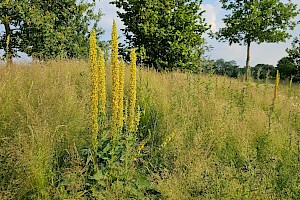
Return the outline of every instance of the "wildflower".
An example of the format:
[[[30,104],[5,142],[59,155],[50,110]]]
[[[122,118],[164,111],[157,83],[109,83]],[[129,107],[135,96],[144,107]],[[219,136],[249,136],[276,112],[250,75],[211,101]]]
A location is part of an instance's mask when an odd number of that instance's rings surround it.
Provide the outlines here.
[[[119,102],[119,72],[118,53],[118,37],[116,23],[114,19],[113,24],[111,36],[112,38],[111,44],[112,48],[111,53],[111,57],[112,77],[112,123],[112,129],[113,133],[115,133],[117,126],[118,122]]]
[[[106,83],[105,70],[105,66],[104,55],[103,51],[99,48],[99,57],[98,64],[99,82],[99,95],[100,113],[106,114]]]
[[[99,127],[98,126],[98,78],[97,59],[97,55],[96,36],[96,31],[93,29],[90,34],[90,60],[91,80],[91,97],[90,95],[91,101],[91,112],[90,110],[91,115],[92,127],[91,126],[92,140],[92,145],[94,150],[96,150],[97,146],[97,136]]]
[[[274,98],[274,102],[278,97],[278,91],[279,85],[280,75],[278,69],[277,71],[275,83]]]
[[[292,88],[293,78],[292,76],[289,83],[289,88],[291,89]]]
[[[136,96],[136,91],[137,87],[136,78],[136,56],[135,49],[132,49],[130,55],[130,85],[129,98],[128,121],[129,119],[128,125],[129,123],[129,131],[133,132],[135,128],[135,114]]]
[[[124,106],[123,102],[124,98],[124,77],[125,65],[124,60],[121,60],[120,63],[119,80],[119,109],[118,116],[119,114],[118,120],[118,124],[121,129],[123,127],[124,113]]]
[[[170,141],[174,138],[176,131],[175,129],[166,139],[161,145],[162,148],[166,146],[166,145],[170,143]]]

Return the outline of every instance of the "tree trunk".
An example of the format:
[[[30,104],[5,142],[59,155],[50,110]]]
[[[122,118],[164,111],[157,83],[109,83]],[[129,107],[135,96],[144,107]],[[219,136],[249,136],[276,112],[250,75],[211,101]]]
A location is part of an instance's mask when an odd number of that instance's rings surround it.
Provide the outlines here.
[[[246,81],[249,79],[248,75],[249,77],[250,67],[250,43],[252,42],[248,41],[247,44],[247,56],[245,70],[245,79]]]
[[[6,59],[7,65],[11,65],[12,63],[12,56],[11,39],[11,29],[9,23],[9,16],[6,16],[4,20],[5,31],[6,39],[6,47],[5,51],[6,55]]]

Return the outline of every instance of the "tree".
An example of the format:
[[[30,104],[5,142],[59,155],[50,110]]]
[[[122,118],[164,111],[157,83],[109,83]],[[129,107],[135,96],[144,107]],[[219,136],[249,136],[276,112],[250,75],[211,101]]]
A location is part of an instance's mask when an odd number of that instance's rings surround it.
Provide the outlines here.
[[[288,47],[286,50],[288,54],[288,57],[293,61],[297,68],[298,70],[300,67],[300,38],[296,37],[296,39],[295,37],[292,43],[292,48],[289,49]]]
[[[5,55],[11,60],[12,56],[16,56],[16,51],[22,51],[35,58],[42,59],[46,59],[60,57],[67,57],[71,58],[76,57],[87,57],[89,45],[88,40],[89,34],[88,27],[92,26],[96,28],[101,16],[100,12],[94,13],[93,10],[95,6],[95,0],[90,3],[85,1],[67,0],[6,0],[6,2],[0,4],[0,6],[3,10],[0,16],[1,18],[1,23],[5,25],[5,32],[0,35],[0,48],[5,49]],[[98,29],[98,34],[102,33],[101,29]],[[11,41],[10,41],[6,38],[11,38]],[[9,48],[3,48],[7,46]]]
[[[215,70],[216,74],[223,75],[228,75],[226,76],[237,78],[238,76],[239,71],[237,63],[233,60],[229,61],[225,61],[224,59],[217,59],[214,63],[214,67],[213,69]]]
[[[253,77],[259,80],[260,79],[266,79],[268,75],[270,77],[268,78],[273,77],[275,78],[276,74],[277,71],[273,65],[267,64],[257,64],[255,67],[251,68],[251,70]]]
[[[203,11],[201,11],[200,6],[203,0],[162,0],[114,0],[113,3],[119,8],[123,9],[125,11],[117,13],[124,23],[125,27],[124,31],[129,48],[136,47],[138,52],[144,51],[146,55],[143,62],[151,66],[161,69],[171,69],[175,68],[188,69],[196,69],[195,61],[199,56],[203,55],[203,44],[204,40],[201,35],[209,28],[202,18]]]
[[[284,3],[279,0],[220,0],[223,9],[233,12],[227,15],[223,20],[225,24],[225,27],[220,29],[216,34],[216,38],[221,41],[229,41],[229,44],[236,43],[247,46],[246,71],[248,72],[250,68],[250,46],[253,41],[259,44],[265,42],[270,43],[283,42],[292,36],[286,31],[289,29],[293,30],[297,23],[292,20],[300,13],[297,9],[297,5],[293,3],[289,0],[288,3]],[[247,73],[246,74],[246,80],[247,78]]]
[[[26,0],[22,1],[14,0],[2,0],[0,3],[0,23],[4,25],[5,30],[4,33],[0,33],[0,49],[4,49],[5,52],[4,55],[8,64],[12,64],[12,57],[15,56],[18,48],[19,43],[19,39],[20,33],[16,27],[20,26],[23,20],[22,19],[23,16],[21,11],[27,2]]]
[[[282,79],[286,79],[287,78],[291,79],[291,77],[296,75],[298,71],[296,65],[293,60],[292,58],[288,57],[284,57],[278,61],[277,66],[278,69],[280,73]]]

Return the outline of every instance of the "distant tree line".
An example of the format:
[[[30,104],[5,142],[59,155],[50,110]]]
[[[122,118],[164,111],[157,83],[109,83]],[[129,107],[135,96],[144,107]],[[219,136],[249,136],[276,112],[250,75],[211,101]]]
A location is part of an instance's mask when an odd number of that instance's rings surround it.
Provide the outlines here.
[[[286,80],[291,80],[291,78],[293,82],[300,82],[300,36],[293,39],[291,46],[291,48],[287,48],[286,51],[288,54],[287,56],[280,59],[277,64],[276,67],[272,65],[266,64],[258,64],[254,67],[249,68],[250,75],[255,79],[261,80],[269,78],[272,79],[275,79],[277,70],[279,70],[281,79]],[[229,77],[236,78],[245,74],[247,69],[241,67],[237,65],[236,61],[232,60],[230,61],[226,61],[223,59],[219,59],[215,60],[212,60],[201,70],[208,73],[214,73],[220,75],[224,75]]]

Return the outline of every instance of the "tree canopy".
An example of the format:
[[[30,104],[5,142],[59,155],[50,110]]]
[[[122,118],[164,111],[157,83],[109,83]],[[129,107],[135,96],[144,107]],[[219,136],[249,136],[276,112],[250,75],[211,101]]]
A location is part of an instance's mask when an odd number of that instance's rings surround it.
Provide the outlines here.
[[[287,48],[286,50],[288,54],[288,57],[293,60],[293,61],[297,68],[300,68],[300,37],[296,37],[296,39],[295,37],[292,43],[292,47],[291,48]]]
[[[289,78],[289,79],[297,74],[298,71],[296,66],[293,60],[289,57],[284,57],[278,61],[277,66],[278,69],[281,75],[281,78],[284,79]]]
[[[223,9],[231,11],[223,20],[225,24],[225,27],[220,29],[216,34],[217,39],[221,41],[228,41],[230,45],[234,43],[242,45],[247,45],[247,55],[246,66],[247,72],[250,67],[250,45],[252,42],[261,43],[268,42],[266,43],[283,42],[292,36],[286,31],[292,29],[296,26],[296,22],[292,20],[299,14],[299,10],[297,10],[297,5],[290,2],[284,3],[279,0],[220,0]]]
[[[214,66],[213,69],[214,69],[216,74],[221,75],[228,75],[226,76],[237,78],[239,73],[239,67],[236,62],[237,61],[232,60],[230,61],[226,61],[223,59],[218,59],[214,62]]]
[[[195,61],[203,54],[203,45],[204,41],[202,34],[209,28],[202,17],[203,12],[200,7],[203,0],[162,0],[114,0],[113,3],[119,8],[121,8],[125,11],[117,13],[124,23],[125,27],[124,30],[129,49],[133,47],[138,49],[138,52],[141,52],[145,54],[144,63],[157,68],[166,69],[178,68],[187,69],[196,69]]]
[[[0,21],[5,27],[5,31],[0,34],[0,48],[5,49],[5,55],[10,61],[13,56],[16,56],[17,51],[22,51],[35,58],[41,59],[45,59],[61,57],[87,57],[88,53],[88,46],[89,26],[96,28],[101,16],[100,11],[94,13],[95,5],[95,0],[90,3],[87,1],[82,0],[79,2],[75,0],[7,0],[0,3],[1,12],[0,15]],[[103,31],[98,28],[99,35]]]

